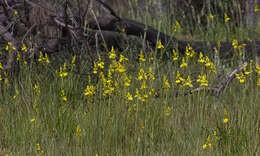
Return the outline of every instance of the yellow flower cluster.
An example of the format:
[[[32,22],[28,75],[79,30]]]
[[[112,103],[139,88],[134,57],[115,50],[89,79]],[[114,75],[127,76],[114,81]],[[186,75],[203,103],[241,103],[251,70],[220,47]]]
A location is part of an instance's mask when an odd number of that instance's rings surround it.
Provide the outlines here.
[[[246,68],[243,64],[243,70],[239,76],[239,74],[235,74],[236,78],[238,79],[240,83],[244,83],[246,78],[246,75],[248,75],[252,72],[248,71],[246,71]]]
[[[68,76],[68,72],[65,70],[67,70],[67,66],[65,62],[63,66],[64,67],[60,67],[59,75],[62,79],[63,78]]]
[[[180,31],[181,30],[181,26],[179,22],[177,20],[174,27],[174,32]]]
[[[44,57],[43,54],[40,50],[40,55],[38,61],[44,63],[46,63],[47,66],[50,62],[50,59],[49,61],[47,53],[45,53]]]

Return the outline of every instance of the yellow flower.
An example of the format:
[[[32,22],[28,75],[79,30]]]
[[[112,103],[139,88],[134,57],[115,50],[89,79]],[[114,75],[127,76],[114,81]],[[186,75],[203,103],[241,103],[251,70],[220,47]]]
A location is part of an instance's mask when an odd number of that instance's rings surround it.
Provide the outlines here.
[[[95,87],[91,85],[87,85],[85,90],[84,93],[85,96],[91,96],[95,94]]]
[[[150,80],[155,80],[154,74],[152,70],[152,67],[149,67],[148,76]]]
[[[39,143],[36,144],[37,148],[37,151],[40,151],[41,150],[40,145]]]
[[[174,32],[179,31],[181,28],[180,24],[177,20],[174,27]]]
[[[186,86],[193,87],[192,83],[190,79],[190,77],[189,75],[184,85],[182,86]]]
[[[102,61],[100,55],[98,58],[97,66],[102,69],[104,68],[104,62]]]
[[[146,61],[146,59],[145,59],[142,51],[140,51],[139,57],[139,61],[142,62]]]
[[[27,48],[25,44],[22,45],[22,50],[23,52],[27,52]]]
[[[97,69],[98,71],[97,65],[94,61],[94,65],[93,72],[95,74],[97,74]]]
[[[203,144],[202,148],[205,149],[207,148],[207,144]]]
[[[126,74],[124,74],[124,85],[125,87],[129,87],[131,84],[131,78],[130,80]]]
[[[204,63],[205,61],[204,57],[203,56],[202,52],[201,51],[199,57],[198,62],[200,63]]]
[[[78,136],[82,136],[82,131],[80,126],[79,124],[76,128],[76,132],[75,135]]]
[[[163,49],[164,47],[162,43],[161,44],[161,40],[159,40],[158,43],[157,48],[159,49]]]
[[[71,62],[72,66],[75,67],[76,65],[75,66],[76,59],[76,55],[74,55]]]
[[[173,61],[177,61],[179,56],[177,55],[175,49],[171,50],[173,51],[173,57],[172,55]]]
[[[181,63],[180,68],[184,68],[188,66],[186,62],[185,61],[184,56],[182,59],[182,65]]]
[[[124,61],[128,61],[128,58],[124,57],[121,53],[120,56],[119,62],[122,63]]]
[[[17,16],[18,15],[18,11],[16,10],[14,10],[14,16]]]
[[[165,115],[168,116],[172,115],[171,114],[171,112],[172,108],[168,106],[165,111]]]
[[[180,76],[180,72],[178,71],[177,70],[176,81],[174,81],[178,84],[183,83],[185,83],[185,79],[184,79]]]
[[[171,88],[171,87],[165,75],[163,75],[164,88],[168,89]]]
[[[3,70],[3,66],[1,62],[0,63],[0,69]]]
[[[187,58],[191,58],[196,54],[192,47],[188,44],[186,47],[186,53],[185,51]]]
[[[235,74],[236,78],[241,82],[239,83],[244,83],[245,81],[245,74],[244,76],[243,72],[241,72],[241,75],[237,74]]]
[[[115,51],[113,45],[112,48],[109,54],[109,58],[111,59],[115,59],[116,57]]]
[[[260,86],[260,76],[257,81],[257,86]]]
[[[34,90],[38,96],[40,94],[40,90],[39,86],[35,84],[34,86]]]
[[[134,100],[133,99],[132,95],[130,95],[132,94],[128,92],[126,95],[127,99],[130,101]]]
[[[61,91],[61,94],[62,100],[66,102],[67,101],[67,97],[66,97],[64,89]]]
[[[214,17],[210,12],[209,17],[211,19],[211,21]]]
[[[224,118],[223,122],[226,123],[229,121],[228,118]]]
[[[234,49],[238,48],[238,41],[237,40],[233,40],[232,44],[234,48]]]
[[[139,81],[144,79],[144,69],[142,67],[139,71],[137,80],[139,80]]]
[[[201,78],[201,75],[198,75],[197,83],[198,81],[200,83],[200,87],[204,87],[203,86],[207,87],[208,86],[208,82],[206,78],[206,77],[205,73]]]
[[[228,22],[230,20],[230,16],[229,18],[228,16],[225,12],[224,16],[225,22]]]
[[[19,92],[16,88],[16,93],[13,97],[14,100],[17,96],[18,96]]]
[[[35,120],[37,119],[33,118],[29,121],[31,121],[31,123],[35,122]]]
[[[255,3],[254,10],[254,12],[259,12],[260,10],[257,3]]]

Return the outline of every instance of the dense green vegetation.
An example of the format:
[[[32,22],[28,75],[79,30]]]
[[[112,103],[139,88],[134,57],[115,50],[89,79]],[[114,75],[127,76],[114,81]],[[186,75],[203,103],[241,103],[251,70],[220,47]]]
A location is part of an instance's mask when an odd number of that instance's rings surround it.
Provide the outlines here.
[[[168,22],[167,17],[159,14],[155,19],[147,11],[142,19],[138,19],[168,34],[180,37],[184,35],[191,40],[198,39],[206,41],[229,41],[234,43],[234,57],[230,60],[221,60],[217,57],[217,47],[208,53],[214,53],[215,57],[202,55],[199,51],[194,51],[191,46],[187,48],[184,56],[179,55],[179,51],[171,51],[159,41],[156,48],[151,51],[145,48],[127,47],[127,50],[121,51],[112,48],[107,51],[99,51],[98,61],[92,62],[88,52],[78,55],[67,52],[54,56],[49,56],[43,52],[38,58],[28,61],[23,56],[31,52],[29,45],[24,45],[18,55],[17,60],[17,71],[8,73],[1,72],[0,120],[0,155],[97,155],[101,156],[106,155],[260,155],[260,66],[254,58],[250,58],[248,65],[244,67],[243,72],[237,74],[235,78],[227,88],[218,96],[204,89],[192,94],[181,95],[187,91],[200,87],[213,87],[221,81],[230,72],[243,63],[244,50],[245,44],[237,44],[236,40],[246,40],[250,38],[247,28],[241,26],[233,27],[232,18],[223,13],[224,23],[219,22],[212,13],[206,17],[210,21],[206,29],[194,30],[191,35],[185,30],[187,26],[182,25],[176,20],[173,25]],[[10,52],[14,50],[11,44],[7,43],[2,49]],[[159,57],[168,52],[167,59]],[[130,9],[129,15],[134,14]]]

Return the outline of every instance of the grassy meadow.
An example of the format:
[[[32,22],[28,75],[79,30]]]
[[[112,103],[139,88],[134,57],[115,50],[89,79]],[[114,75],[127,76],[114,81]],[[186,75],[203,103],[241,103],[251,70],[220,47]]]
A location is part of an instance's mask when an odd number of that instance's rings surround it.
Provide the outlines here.
[[[198,88],[214,87],[232,71],[243,63],[246,44],[237,44],[237,40],[255,40],[254,36],[250,35],[248,27],[240,26],[235,27],[232,23],[232,17],[223,13],[224,23],[219,21],[218,15],[210,14],[206,17],[209,23],[204,30],[201,24],[191,32],[186,30],[190,28],[175,20],[172,25],[166,16],[161,12],[153,19],[149,12],[143,12],[143,16],[136,19],[133,12],[130,8],[128,17],[152,26],[161,31],[179,38],[186,36],[189,40],[216,41],[221,45],[221,41],[228,41],[233,42],[234,50],[234,57],[229,60],[221,60],[217,55],[218,46],[208,52],[208,56],[187,46],[184,56],[177,51],[173,51],[169,49],[159,41],[155,49],[128,47],[123,51],[116,49],[100,50],[96,60],[92,60],[89,53],[97,53],[84,48],[85,53],[71,52],[62,52],[56,55],[49,56],[43,52],[36,59],[26,60],[25,56],[30,54],[30,45],[24,45],[17,51],[16,67],[15,71],[6,73],[1,70],[0,121],[0,155],[9,156],[38,155],[42,156],[65,155],[88,156],[119,155],[235,155],[245,155],[256,156],[260,154],[260,65],[255,58],[251,58],[248,64],[219,96],[204,89],[192,94],[182,95],[187,91]],[[17,50],[8,42],[1,50],[11,52]]]

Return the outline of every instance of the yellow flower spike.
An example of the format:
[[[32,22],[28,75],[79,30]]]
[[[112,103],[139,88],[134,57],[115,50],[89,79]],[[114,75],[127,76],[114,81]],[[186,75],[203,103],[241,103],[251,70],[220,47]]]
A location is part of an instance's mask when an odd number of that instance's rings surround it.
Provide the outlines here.
[[[180,31],[181,29],[181,28],[180,24],[177,20],[174,27],[174,32]]]
[[[254,7],[254,11],[255,13],[260,11],[260,10],[257,3],[255,3]]]
[[[226,123],[228,123],[229,119],[228,121],[228,118],[224,118],[223,122]]]
[[[157,48],[159,49],[163,49],[164,47],[160,39],[158,42]]]
[[[154,74],[152,70],[152,67],[149,67],[148,74],[149,80],[155,80]]]
[[[232,44],[235,50],[236,49],[238,48],[238,41],[237,40],[233,40]]]
[[[185,86],[189,86],[191,89],[193,87],[192,83],[190,79],[190,77],[189,75],[184,85]]]
[[[225,22],[226,22],[230,21],[230,17],[228,17],[227,13],[224,13],[224,18]]]
[[[115,51],[113,45],[109,54],[109,58],[113,60],[114,58],[115,60],[116,56]]]
[[[125,73],[124,76],[124,82],[125,80],[124,85],[125,87],[129,87],[131,85],[131,81]]]
[[[200,63],[204,63],[205,61],[204,57],[203,56],[202,52],[201,51],[199,57],[198,62]]]
[[[202,148],[205,149],[207,148],[207,144],[203,144]]]
[[[175,49],[172,50],[173,54],[173,57],[172,55],[173,61],[177,61],[179,56],[177,55]]]
[[[87,85],[85,90],[84,91],[84,95],[87,96],[93,96],[95,93],[95,87],[91,85]]]
[[[39,143],[36,144],[37,150],[38,151],[40,151],[41,150],[40,145]]]
[[[98,71],[97,65],[94,61],[94,65],[93,72],[95,74],[97,74],[97,69]]]
[[[124,66],[125,65],[123,65],[120,63],[118,63],[118,66],[117,71],[121,73],[124,73],[126,70]]]
[[[201,75],[198,75],[197,83],[198,81],[200,83],[200,87],[204,87],[203,86],[207,87],[208,85],[208,80],[206,79],[206,75],[204,74],[201,78]]]
[[[139,54],[139,62],[143,62],[147,60],[145,59],[142,51],[143,50],[141,50]]]
[[[126,96],[127,100],[132,101],[133,99],[133,98],[130,92],[127,92]]]
[[[249,75],[251,73],[246,71],[246,68],[243,63],[242,67],[245,74],[245,75]]]
[[[144,69],[142,68],[140,68],[138,75],[137,81],[138,80],[140,81],[144,79]]]
[[[34,90],[37,95],[41,94],[40,93],[40,89],[39,86],[35,84],[34,86]]]
[[[102,69],[104,68],[104,62],[102,61],[100,55],[98,58],[97,66]]]
[[[177,70],[176,81],[174,81],[178,84],[185,83],[185,79],[184,79],[180,76],[180,72],[178,71]]]
[[[171,87],[165,75],[163,75],[164,88],[168,89],[171,88]]]
[[[32,123],[33,123],[37,120],[34,118],[33,118],[29,121]]]
[[[18,15],[18,11],[16,10],[14,10],[14,16],[16,17]]]
[[[211,65],[211,63],[207,55],[205,61],[205,66],[208,67],[212,66]]]
[[[75,135],[78,136],[82,136],[82,131],[80,126],[79,124],[76,128],[76,130]]]
[[[212,21],[214,17],[210,12],[209,17]]]
[[[124,57],[121,53],[120,56],[119,62],[121,63],[125,61],[128,61],[128,58]]]
[[[188,66],[186,62],[185,61],[184,56],[182,59],[182,65],[181,63],[180,68],[186,68]]]
[[[23,52],[27,52],[27,48],[25,44],[22,45],[22,50]]]

